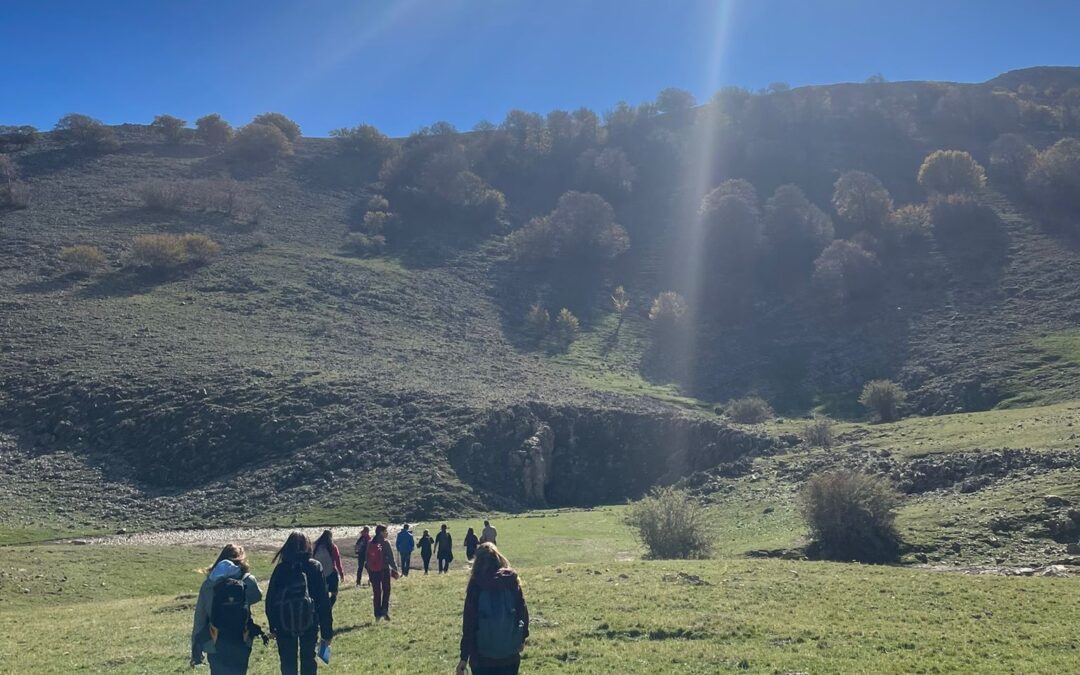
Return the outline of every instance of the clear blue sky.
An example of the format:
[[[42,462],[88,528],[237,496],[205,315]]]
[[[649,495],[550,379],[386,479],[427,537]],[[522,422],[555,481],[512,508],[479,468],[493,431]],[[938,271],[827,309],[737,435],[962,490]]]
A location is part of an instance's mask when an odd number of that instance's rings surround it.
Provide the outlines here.
[[[213,110],[238,125],[260,112],[277,109],[298,121],[308,135],[324,135],[332,128],[370,122],[393,136],[441,119],[466,129],[482,118],[497,122],[513,107],[539,112],[585,105],[601,112],[620,100],[642,102],[667,85],[685,88],[704,99],[721,85],[734,84],[756,89],[778,80],[795,85],[861,80],[878,71],[890,80],[920,79],[982,81],[1010,69],[1035,65],[1080,65],[1080,1],[1018,0],[740,0],[535,0],[186,0],[180,1],[0,0],[0,63],[4,64],[0,124],[30,124],[46,129],[67,112],[85,112],[110,123],[149,121],[164,111],[191,120]]]

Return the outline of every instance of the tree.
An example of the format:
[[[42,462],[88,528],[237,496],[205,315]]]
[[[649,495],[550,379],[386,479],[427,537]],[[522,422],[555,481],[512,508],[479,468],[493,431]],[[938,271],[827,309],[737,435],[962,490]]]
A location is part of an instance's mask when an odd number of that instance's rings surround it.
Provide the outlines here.
[[[904,390],[895,382],[885,379],[879,379],[866,382],[859,398],[859,402],[865,407],[881,422],[891,422],[900,418],[900,409],[904,402],[906,397]]]
[[[807,483],[800,497],[802,515],[813,536],[812,551],[827,559],[879,563],[895,560],[898,555],[900,538],[894,524],[899,498],[891,484],[884,479],[848,470],[839,470],[813,476]]]
[[[611,297],[613,308],[616,313],[620,315],[620,325],[623,317],[630,305],[630,299],[623,286],[619,285],[614,291]]]
[[[877,177],[869,173],[861,171],[848,171],[840,176],[835,183],[832,204],[839,219],[848,225],[849,234],[862,230],[878,234],[893,209],[893,202],[890,194]]]
[[[1034,148],[1023,139],[1019,134],[1009,133],[1000,136],[990,145],[989,172],[997,180],[1010,183],[1022,183],[1035,159],[1037,153]]]
[[[704,248],[721,276],[731,278],[741,277],[751,271],[761,243],[761,222],[759,210],[742,196],[735,194],[729,194],[716,198],[717,192],[723,188],[718,188],[704,198],[700,212],[705,232]]]
[[[1063,138],[1037,155],[1025,180],[1025,187],[1030,196],[1048,208],[1069,211],[1080,210],[1080,140],[1072,138]]]
[[[696,104],[695,97],[690,92],[677,88],[666,88],[658,93],[655,103],[656,108],[661,114],[670,115],[676,115],[685,113],[693,109]]]
[[[777,272],[789,280],[806,278],[812,268],[813,262],[828,243],[832,241],[835,229],[829,216],[808,200],[802,190],[793,185],[784,185],[777,188],[772,197],[766,202],[763,234],[776,261]]]
[[[756,212],[759,208],[759,199],[755,187],[748,181],[741,178],[725,180],[705,196],[700,210],[703,214],[715,208],[716,204],[725,196],[734,196],[740,198]]]
[[[575,183],[584,190],[605,194],[611,196],[617,196],[630,193],[637,178],[637,172],[622,149],[609,147],[603,149],[591,148],[583,152],[576,161]]]
[[[826,247],[814,264],[812,282],[820,298],[828,305],[838,308],[847,306],[875,298],[881,289],[881,268],[877,257],[858,244],[847,240],[836,240]]]
[[[241,159],[257,162],[271,162],[293,155],[292,146],[285,134],[276,126],[267,124],[251,123],[241,128],[235,135],[230,143],[230,153]]]
[[[977,193],[985,186],[985,171],[968,152],[955,150],[937,150],[926,157],[918,172],[918,183],[930,194]]]
[[[86,115],[71,113],[61,118],[54,127],[54,132],[63,141],[72,144],[83,151],[101,154],[115,151],[120,148],[114,132],[100,121]]]
[[[167,114],[163,114],[155,117],[150,127],[162,136],[166,143],[173,144],[179,144],[183,139],[186,132],[187,121]]]
[[[931,234],[931,211],[929,207],[923,204],[901,206],[892,213],[884,232],[883,239],[887,246],[894,248],[925,249],[930,242]]]
[[[290,143],[296,141],[301,135],[301,130],[298,124],[281,113],[275,112],[268,112],[257,115],[252,121],[252,124],[261,124],[274,126],[281,131]]]
[[[571,343],[577,339],[580,329],[579,321],[575,315],[570,312],[567,308],[562,308],[555,319],[554,326],[554,335],[558,345],[562,348],[568,347]]]
[[[687,312],[687,306],[684,298],[676,292],[670,291],[660,292],[654,300],[649,310],[649,319],[662,328],[670,328],[680,323]]]
[[[35,127],[27,125],[18,126],[0,125],[0,153],[7,152],[16,152],[24,149],[36,143],[39,139],[39,135],[38,131]]]
[[[713,519],[707,508],[687,492],[668,487],[657,487],[642,499],[628,506],[623,516],[623,521],[647,550],[651,559],[689,559],[708,558],[715,539],[712,526]]]
[[[561,196],[555,209],[549,215],[531,220],[526,226],[511,235],[509,242],[515,257],[520,260],[533,262],[579,260],[611,260],[629,249],[629,237],[621,225],[615,222],[614,210],[603,198],[595,194],[570,191]]]
[[[530,308],[526,315],[525,319],[526,329],[531,338],[538,342],[542,340],[547,336],[550,329],[550,316],[548,310],[538,303],[534,303]]]
[[[336,139],[339,150],[342,154],[367,158],[377,169],[383,162],[393,152],[394,148],[393,142],[373,125],[362,124],[352,128],[343,128],[332,130],[329,134]]]
[[[232,138],[233,132],[231,125],[227,122],[217,113],[211,113],[196,120],[196,137],[205,144],[214,147],[222,147]]]

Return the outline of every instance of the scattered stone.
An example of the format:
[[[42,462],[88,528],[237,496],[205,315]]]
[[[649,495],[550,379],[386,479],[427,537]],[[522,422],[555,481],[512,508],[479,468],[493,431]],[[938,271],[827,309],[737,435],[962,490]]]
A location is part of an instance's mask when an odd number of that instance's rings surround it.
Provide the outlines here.
[[[1043,497],[1044,503],[1048,506],[1054,508],[1070,506],[1071,502],[1067,499],[1060,496],[1051,494]]]

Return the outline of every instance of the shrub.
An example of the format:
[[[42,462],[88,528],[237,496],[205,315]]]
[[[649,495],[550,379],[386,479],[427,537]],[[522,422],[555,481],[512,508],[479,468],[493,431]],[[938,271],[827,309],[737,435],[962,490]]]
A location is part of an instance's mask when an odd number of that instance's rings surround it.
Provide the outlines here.
[[[157,211],[170,212],[178,211],[184,206],[187,196],[186,186],[182,183],[159,180],[154,180],[142,184],[136,189],[146,208]]]
[[[888,562],[898,558],[899,536],[894,524],[899,496],[885,479],[845,470],[840,470],[812,476],[803,490],[801,497],[801,511],[813,538],[811,550],[820,557],[843,561]]]
[[[291,156],[293,152],[292,145],[286,136],[278,127],[266,124],[252,123],[243,127],[238,131],[230,142],[230,153],[243,160],[257,162],[271,162]]]
[[[667,291],[661,293],[654,299],[649,312],[649,319],[661,327],[671,327],[680,322],[686,314],[687,310],[685,299],[676,292]]]
[[[76,245],[63,248],[60,253],[60,257],[70,273],[81,275],[89,275],[107,266],[107,259],[104,253],[97,247],[88,245]]]
[[[0,152],[14,152],[22,150],[36,143],[39,139],[39,135],[38,131],[35,127],[27,125],[20,126],[0,125]]]
[[[812,447],[830,448],[835,444],[834,425],[832,421],[825,417],[816,417],[804,427],[802,436],[804,441]]]
[[[384,196],[377,194],[370,197],[366,203],[366,211],[379,211],[388,212],[391,210],[389,201]]]
[[[820,299],[827,304],[836,307],[846,306],[874,299],[881,290],[882,280],[881,266],[876,256],[855,242],[844,240],[836,240],[829,245],[815,261],[812,283]]]
[[[548,310],[538,303],[532,305],[526,315],[525,320],[526,329],[530,337],[538,341],[542,340],[547,336],[550,329],[550,316]]]
[[[1064,138],[1037,155],[1025,179],[1025,187],[1030,196],[1048,208],[1069,211],[1080,210],[1080,140],[1072,138]]]
[[[931,236],[931,210],[925,205],[906,205],[893,211],[883,234],[883,238],[888,245],[895,248],[902,248],[925,249],[929,243]]]
[[[166,143],[173,144],[180,144],[187,132],[187,121],[181,119],[167,114],[163,114],[155,117],[150,126],[158,133],[162,136]]]
[[[896,421],[900,416],[900,409],[906,398],[905,392],[898,384],[890,380],[880,379],[866,382],[858,400],[865,407],[875,416],[878,421],[885,422]]]
[[[869,173],[861,171],[848,171],[840,176],[834,185],[832,204],[837,215],[848,227],[851,233],[862,229],[876,234],[885,223],[893,209],[893,202],[890,194],[877,177]]]
[[[628,295],[623,286],[619,285],[614,291],[611,297],[613,309],[616,313],[620,315],[620,323],[630,305],[630,300]]]
[[[158,271],[172,270],[183,265],[187,262],[187,254],[184,245],[178,236],[169,234],[150,234],[136,236],[133,241],[132,252],[133,258],[136,264]]]
[[[969,194],[949,194],[951,195],[935,197],[931,202],[931,217],[935,234],[941,239],[961,237],[968,238],[993,231],[1000,221],[995,210],[977,197]]]
[[[223,214],[238,222],[257,223],[260,219],[264,208],[262,202],[248,191],[238,182],[230,178],[215,178],[189,182],[185,188],[188,206],[206,211]]]
[[[773,411],[767,402],[762,398],[754,396],[731,400],[726,407],[726,412],[729,418],[736,422],[744,424],[756,424],[764,422],[772,418]]]
[[[636,170],[622,149],[615,147],[601,149],[591,148],[583,152],[576,160],[575,183],[585,190],[610,195],[621,195],[630,193],[637,178]]]
[[[5,185],[14,182],[17,177],[17,168],[13,160],[7,154],[0,154],[0,183]]]
[[[351,233],[346,240],[345,247],[347,251],[356,256],[361,257],[366,257],[378,255],[384,249],[386,241],[384,236],[380,234]]]
[[[778,273],[784,277],[805,279],[812,267],[813,261],[834,237],[834,226],[829,216],[808,200],[801,189],[793,185],[783,185],[777,188],[766,204],[763,233],[776,260]]]
[[[223,146],[230,141],[233,135],[233,130],[230,124],[226,121],[217,113],[212,113],[196,120],[196,137],[205,144],[214,147],[219,147]]]
[[[579,319],[567,309],[563,307],[558,314],[554,322],[553,331],[556,341],[562,348],[568,346],[577,339],[580,329]]]
[[[188,261],[198,264],[205,264],[221,253],[221,245],[214,241],[205,235],[201,234],[188,233],[180,236],[180,241],[183,246]]]
[[[88,152],[99,153],[112,152],[120,148],[113,130],[98,120],[82,114],[71,113],[61,118],[54,127],[57,136],[63,141],[74,145],[80,149]]]
[[[968,152],[955,150],[937,150],[926,157],[918,172],[918,182],[928,193],[947,195],[958,193],[976,193],[985,186],[985,173],[983,167],[977,163]]]
[[[759,199],[753,184],[746,180],[740,178],[726,180],[707,194],[704,198],[700,210],[704,214],[715,208],[716,204],[723,198],[729,196],[737,197],[754,210],[758,210]]]
[[[339,151],[343,154],[368,158],[373,166],[377,169],[382,163],[394,150],[393,142],[373,125],[362,124],[352,128],[344,128],[332,130],[329,135],[336,138]]]
[[[385,230],[391,230],[400,222],[400,218],[396,213],[384,211],[369,211],[363,215],[362,230],[366,233],[372,235],[382,234]]]
[[[26,184],[18,181],[14,181],[0,186],[0,206],[5,206],[12,209],[24,209],[28,207],[30,202],[30,189]]]
[[[510,235],[509,243],[515,259],[532,262],[580,260],[608,260],[616,257],[629,248],[629,238],[622,226],[615,222],[614,209],[599,195],[570,191],[561,196],[555,209],[546,216],[532,219],[527,225]]]
[[[640,500],[629,505],[623,516],[623,521],[646,549],[650,558],[659,559],[699,559],[708,557],[711,552],[714,540],[711,518],[706,508],[696,499],[686,492],[669,487],[657,487]]]
[[[1018,134],[1009,133],[1002,135],[990,145],[989,172],[994,179],[1009,183],[1019,183],[1023,181],[1037,155],[1035,149]]]
[[[301,135],[301,131],[299,125],[281,113],[273,112],[268,112],[256,116],[252,121],[252,124],[260,124],[273,126],[280,130],[290,143],[298,139]]]
[[[717,193],[722,189],[723,185],[704,197],[700,210],[706,232],[704,246],[708,256],[713,260],[713,267],[730,276],[751,270],[762,240],[760,212],[757,205],[736,194],[726,194],[717,198]]]

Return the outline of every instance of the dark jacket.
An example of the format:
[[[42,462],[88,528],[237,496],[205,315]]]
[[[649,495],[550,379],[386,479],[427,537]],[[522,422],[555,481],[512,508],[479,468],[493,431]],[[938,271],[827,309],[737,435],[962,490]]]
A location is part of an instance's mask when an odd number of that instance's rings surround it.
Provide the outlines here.
[[[277,633],[279,613],[278,604],[278,596],[282,592],[281,584],[286,583],[292,565],[300,565],[307,580],[308,592],[314,603],[316,625],[320,631],[322,639],[331,640],[333,636],[333,622],[331,606],[321,564],[306,553],[284,557],[275,568],[270,579],[266,596],[266,613],[271,633]]]
[[[434,541],[429,535],[423,535],[418,541],[418,546],[423,557],[430,558]]]
[[[467,533],[463,541],[467,553],[470,557],[474,553],[479,545],[479,540],[475,533]]]
[[[509,666],[520,663],[520,653],[506,659],[488,659],[481,657],[477,650],[477,635],[479,619],[479,593],[481,589],[509,589],[517,594],[516,608],[518,619],[523,622],[523,645],[529,634],[529,614],[519,580],[515,571],[508,568],[497,570],[495,576],[482,580],[471,580],[467,588],[463,614],[462,637],[460,647],[460,658],[469,662],[471,668]]]
[[[440,531],[435,538],[435,547],[437,559],[452,560],[453,556],[452,551],[453,542],[452,537],[449,531]]]

